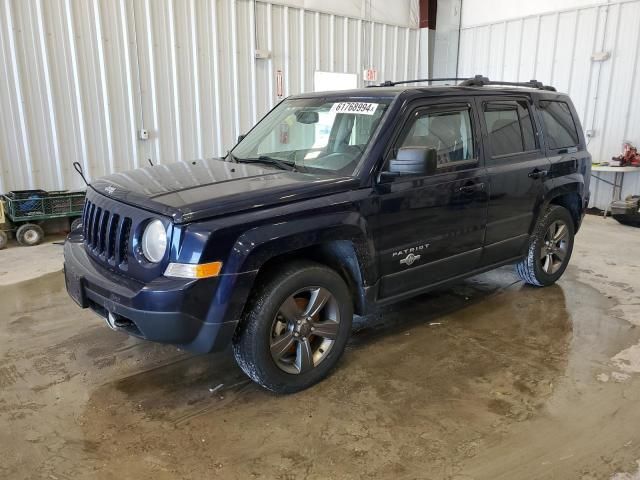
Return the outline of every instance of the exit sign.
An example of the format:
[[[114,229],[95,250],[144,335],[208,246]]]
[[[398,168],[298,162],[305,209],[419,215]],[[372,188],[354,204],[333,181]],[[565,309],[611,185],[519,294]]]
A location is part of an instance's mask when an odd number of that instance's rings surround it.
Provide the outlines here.
[[[363,73],[363,77],[364,81],[372,82],[377,81],[378,77],[377,78],[378,73],[376,69],[370,68],[369,69],[365,69]]]

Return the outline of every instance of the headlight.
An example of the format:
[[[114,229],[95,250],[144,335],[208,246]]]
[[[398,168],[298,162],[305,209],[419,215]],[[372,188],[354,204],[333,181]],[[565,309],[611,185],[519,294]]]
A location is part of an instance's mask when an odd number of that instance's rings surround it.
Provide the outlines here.
[[[142,252],[147,260],[153,263],[158,263],[163,259],[167,248],[167,236],[165,228],[162,222],[156,219],[150,222],[145,229],[142,238]]]

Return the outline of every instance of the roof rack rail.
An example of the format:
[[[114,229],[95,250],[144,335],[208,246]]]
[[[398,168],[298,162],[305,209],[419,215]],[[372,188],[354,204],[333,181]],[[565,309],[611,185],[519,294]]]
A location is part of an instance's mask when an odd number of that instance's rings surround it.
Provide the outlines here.
[[[508,86],[514,86],[527,87],[541,90],[556,91],[555,87],[546,85],[541,82],[534,79],[526,82],[493,81],[486,77],[479,75],[477,75],[472,78],[467,79],[460,83],[459,86],[483,86],[487,85]]]
[[[436,81],[461,81],[468,80],[468,77],[462,78],[450,77],[452,78],[432,78],[420,79],[397,81],[392,81],[388,80],[381,83],[377,85],[370,85],[367,87],[386,87],[404,84],[415,83],[428,82],[430,83]]]
[[[391,81],[386,81],[378,85],[371,85],[370,87],[378,86],[383,87],[422,82],[427,82],[431,83],[435,81],[461,81],[457,86],[480,87],[488,85],[507,86],[514,86],[534,88],[539,90],[556,91],[555,87],[546,85],[541,82],[534,79],[527,82],[492,81],[487,77],[481,75],[477,75],[470,78],[458,78],[454,77],[450,78],[440,78],[420,79],[400,81],[395,82]]]

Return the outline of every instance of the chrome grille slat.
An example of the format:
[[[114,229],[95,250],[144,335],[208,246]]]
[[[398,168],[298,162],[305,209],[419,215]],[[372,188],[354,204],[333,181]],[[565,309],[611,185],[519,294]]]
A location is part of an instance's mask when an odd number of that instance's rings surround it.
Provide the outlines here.
[[[116,234],[120,217],[118,214],[114,214],[110,217],[107,229],[106,250],[105,255],[107,259],[110,263],[115,263],[115,256]]]
[[[103,212],[102,208],[98,208],[95,221],[94,228],[94,236],[93,247],[95,252],[99,254],[99,251],[101,223],[103,216]]]
[[[96,212],[97,208],[95,204],[93,204],[91,210],[88,225],[88,242],[89,248],[93,246],[94,233],[93,235],[94,229],[94,224]]]
[[[120,253],[121,263],[126,265],[128,261],[128,250],[130,234],[132,223],[131,218],[126,218],[123,220],[123,224],[120,241],[118,244]]]
[[[98,245],[98,237],[100,220],[102,215],[102,208],[98,207],[96,210],[93,223],[92,224],[93,228],[92,237],[92,247],[95,251]]]
[[[102,214],[99,220],[98,229],[98,233],[97,250],[98,254],[104,254],[106,246],[105,242],[105,238],[107,231],[107,226],[110,214],[109,210],[103,209]]]
[[[82,219],[83,235],[86,239],[87,235],[88,213],[92,205],[90,201],[86,200],[83,212]]]

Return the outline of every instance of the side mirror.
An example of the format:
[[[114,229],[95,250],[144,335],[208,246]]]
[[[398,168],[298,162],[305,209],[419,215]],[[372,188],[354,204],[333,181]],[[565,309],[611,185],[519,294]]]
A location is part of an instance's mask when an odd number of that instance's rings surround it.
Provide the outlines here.
[[[237,139],[237,143],[240,143],[246,136],[246,134],[240,134],[242,135],[238,135]]]
[[[434,148],[418,147],[399,148],[396,158],[389,161],[388,174],[392,176],[409,175],[421,175],[425,176],[434,174],[437,169],[437,152]]]

